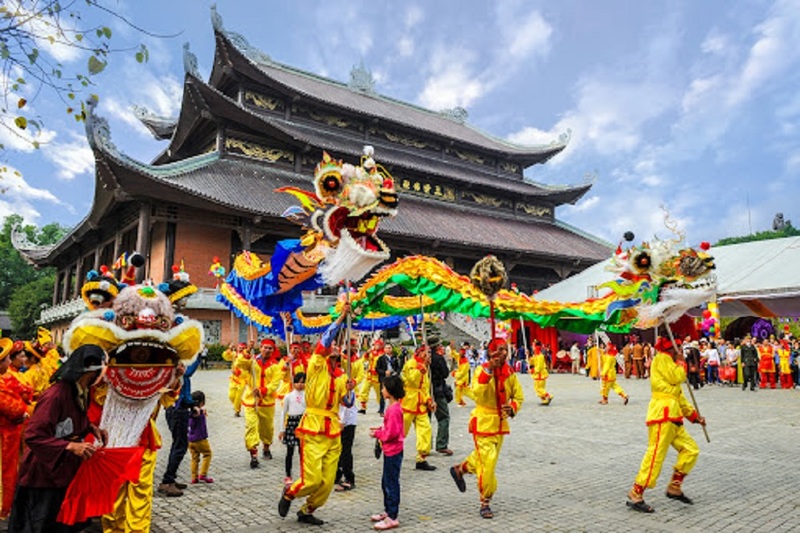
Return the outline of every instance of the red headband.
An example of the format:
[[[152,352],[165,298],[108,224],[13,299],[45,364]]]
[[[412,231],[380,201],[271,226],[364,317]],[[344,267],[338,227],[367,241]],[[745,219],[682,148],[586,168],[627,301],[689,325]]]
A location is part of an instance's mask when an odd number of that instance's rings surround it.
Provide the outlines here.
[[[505,345],[506,344],[504,340],[498,338],[494,338],[488,345],[488,349],[489,353],[497,351],[500,347]]]
[[[276,344],[274,340],[266,338],[261,341],[261,346],[265,346],[270,345],[274,348],[276,348]]]

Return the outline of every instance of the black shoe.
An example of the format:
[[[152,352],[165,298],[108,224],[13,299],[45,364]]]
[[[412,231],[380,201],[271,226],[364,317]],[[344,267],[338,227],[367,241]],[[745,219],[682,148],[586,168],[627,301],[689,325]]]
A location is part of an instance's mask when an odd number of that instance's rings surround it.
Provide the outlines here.
[[[457,467],[450,467],[450,473],[456,484],[459,491],[463,493],[466,492],[466,484],[464,480],[463,475],[460,471],[455,468]]]
[[[432,471],[436,470],[436,466],[430,465],[427,461],[423,461],[421,462],[417,462],[415,467],[417,470]]]
[[[249,463],[251,468],[257,468],[259,467],[259,463],[258,459],[254,454],[252,457],[251,455],[250,463]]]
[[[672,499],[677,500],[688,505],[693,505],[693,500],[692,500],[684,494],[682,493],[678,494],[674,494],[667,492],[666,495],[669,499]]]
[[[292,500],[286,498],[285,496],[288,489],[290,485],[285,485],[282,491],[280,500],[278,504],[278,510],[279,516],[284,517],[287,515],[291,505]]]
[[[304,513],[301,511],[297,511],[297,517],[298,522],[314,525],[320,526],[324,524],[324,521],[314,516],[310,513]]]
[[[273,457],[269,448],[265,448],[262,453],[263,457],[268,460],[272,460],[274,458]]]
[[[360,409],[356,412],[359,414],[366,414],[366,410],[364,409]]]
[[[187,488],[187,485],[183,483],[175,482],[174,484],[178,489],[183,490]]]

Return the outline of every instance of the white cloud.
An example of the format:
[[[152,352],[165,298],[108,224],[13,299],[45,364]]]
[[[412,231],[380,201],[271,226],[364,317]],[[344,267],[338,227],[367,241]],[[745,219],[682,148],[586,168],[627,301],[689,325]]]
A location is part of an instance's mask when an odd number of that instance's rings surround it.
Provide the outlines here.
[[[397,42],[397,51],[400,56],[405,58],[410,57],[414,54],[415,46],[414,40],[408,36],[401,36]]]
[[[404,25],[406,30],[412,29],[418,26],[424,19],[424,13],[422,9],[417,5],[411,4],[406,10],[404,18]]]
[[[547,23],[539,12],[532,12],[505,28],[501,27],[501,31],[505,30],[503,37],[507,42],[507,51],[511,60],[518,61],[522,60],[533,54],[545,56],[550,52],[550,42],[554,29]]]
[[[8,171],[0,176],[0,188],[2,192],[0,196],[0,219],[12,214],[20,214],[27,222],[35,223],[42,214],[33,206],[33,202],[48,202],[58,205],[63,205],[61,201],[51,192],[45,189],[38,189],[31,186],[21,174],[16,174],[16,169],[8,166]]]
[[[730,45],[728,37],[714,30],[712,33],[708,35],[701,45],[702,52],[713,55],[722,55],[729,49]]]
[[[508,136],[508,140],[513,143],[525,146],[538,146],[547,145],[558,139],[560,132],[539,130],[541,129],[531,127],[525,127],[523,129]]]
[[[147,71],[143,72],[140,66],[126,69],[125,77],[129,79],[136,78],[138,82],[123,84],[127,92],[101,99],[99,113],[120,120],[144,137],[151,137],[151,134],[136,117],[133,111],[133,105],[143,106],[156,115],[172,118],[178,118],[183,92],[183,85],[173,76],[156,77],[152,72]]]
[[[471,66],[472,58],[469,52],[460,48],[446,49],[442,48],[434,52],[430,65],[431,75],[425,82],[424,87],[418,99],[422,106],[435,110],[439,110],[456,106],[467,107],[485,94],[486,86],[479,80]]]
[[[94,156],[85,137],[72,132],[70,141],[62,143],[58,142],[54,142],[43,151],[43,155],[55,165],[58,169],[57,177],[66,180],[71,180],[78,176],[86,174],[93,175],[95,161]]]

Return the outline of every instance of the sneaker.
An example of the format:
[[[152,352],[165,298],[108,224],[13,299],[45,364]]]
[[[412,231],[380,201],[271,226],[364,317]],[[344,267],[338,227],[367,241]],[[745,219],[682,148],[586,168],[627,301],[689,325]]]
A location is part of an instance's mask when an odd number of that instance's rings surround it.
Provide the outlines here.
[[[356,412],[359,414],[366,414],[366,409],[360,409]]]
[[[436,466],[430,465],[427,461],[423,461],[421,462],[417,462],[415,467],[417,470],[432,471],[436,470]]]
[[[214,483],[214,479],[208,476],[200,476],[199,479],[199,481],[209,484],[212,483]]]
[[[257,468],[259,467],[259,463],[258,459],[254,454],[252,457],[251,455],[250,463],[249,463],[251,468]]]
[[[199,482],[199,478],[192,478],[191,483],[192,484],[197,484]]]
[[[173,483],[169,484],[165,484],[161,483],[158,488],[158,492],[163,494],[169,497],[178,497],[183,496],[183,491],[177,488],[177,486]]]
[[[269,448],[264,448],[262,452],[262,456],[266,459],[268,460],[272,460],[273,457]]]
[[[301,511],[297,511],[297,517],[298,522],[303,523],[320,526],[324,524],[324,521],[314,516],[310,513],[305,513]]]
[[[376,514],[375,514],[370,517],[371,521],[375,522],[379,522],[383,520],[388,516],[386,512],[381,512]]]
[[[399,521],[391,518],[387,516],[386,518],[374,524],[374,529],[379,530],[386,530],[395,528],[399,526]]]

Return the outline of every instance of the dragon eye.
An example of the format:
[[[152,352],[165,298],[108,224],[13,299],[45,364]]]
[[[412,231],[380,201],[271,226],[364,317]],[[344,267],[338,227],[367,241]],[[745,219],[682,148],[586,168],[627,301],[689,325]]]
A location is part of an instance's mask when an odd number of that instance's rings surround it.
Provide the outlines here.
[[[333,191],[337,190],[340,186],[340,180],[333,176],[329,176],[324,179],[322,186],[325,190],[329,191]]]

